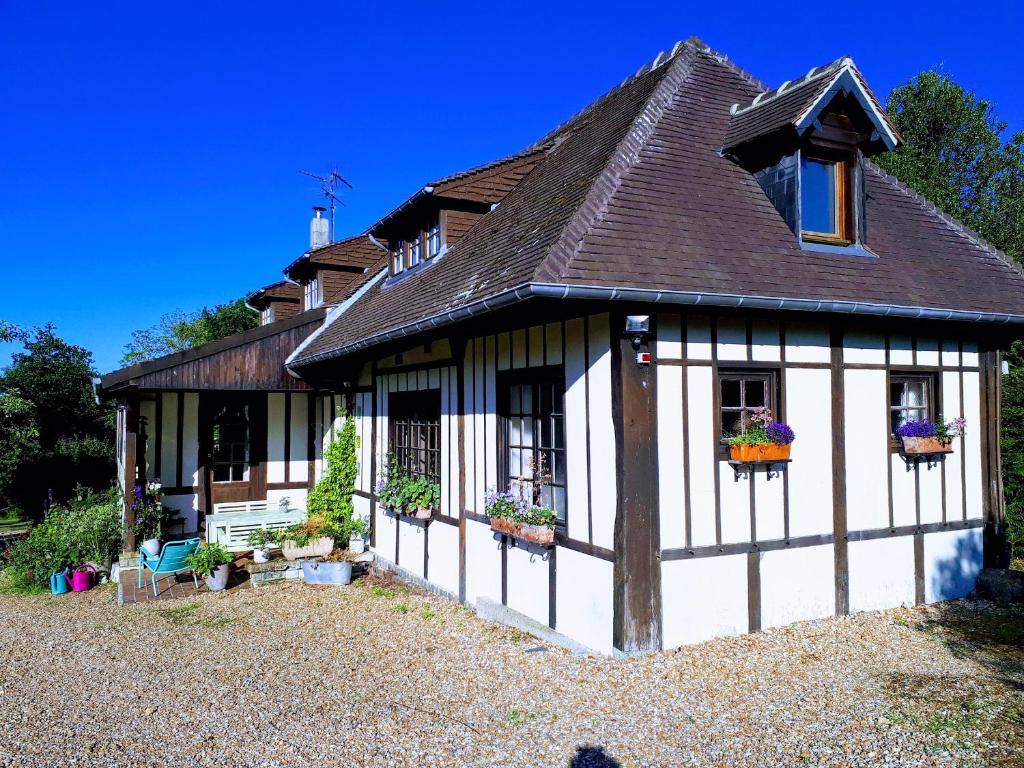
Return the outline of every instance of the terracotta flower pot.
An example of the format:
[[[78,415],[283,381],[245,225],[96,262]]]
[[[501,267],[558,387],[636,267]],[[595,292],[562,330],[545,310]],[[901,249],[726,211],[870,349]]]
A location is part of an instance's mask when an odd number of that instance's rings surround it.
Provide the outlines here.
[[[490,520],[491,528],[497,532],[509,535],[516,535],[518,531],[518,526],[511,518],[503,517],[491,517]]]
[[[550,545],[554,543],[554,529],[543,525],[524,524],[519,527],[519,536],[527,541],[546,546]]]
[[[730,457],[733,461],[748,462],[771,461],[782,461],[790,459],[791,449],[791,444],[782,445],[771,443],[758,445],[738,444],[730,444]]]
[[[951,441],[943,441],[933,435],[929,437],[901,437],[903,453],[908,454],[920,454],[953,453]]]

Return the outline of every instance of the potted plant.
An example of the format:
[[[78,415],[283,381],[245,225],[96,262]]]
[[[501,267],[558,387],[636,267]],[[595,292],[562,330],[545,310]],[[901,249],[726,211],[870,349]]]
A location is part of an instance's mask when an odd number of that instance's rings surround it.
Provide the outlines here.
[[[421,477],[409,479],[406,493],[408,500],[408,507],[417,519],[425,520],[431,518],[434,509],[438,508],[440,504],[440,485]]]
[[[546,471],[544,458],[542,454],[539,460],[529,459],[529,475],[516,478],[519,493],[510,490],[502,492],[491,491],[485,501],[485,513],[489,516],[492,529],[500,533],[517,537],[544,546],[553,546],[557,516],[555,511],[541,505],[543,489],[550,481],[550,474]]]
[[[519,527],[518,535],[522,538],[540,545],[549,546],[554,544],[554,533],[557,522],[556,513],[550,509],[539,507],[531,507],[526,513],[524,518]]]
[[[161,549],[161,540],[164,528],[170,523],[181,519],[176,510],[162,506],[162,484],[156,479],[144,485],[135,485],[131,507],[134,513],[135,521],[133,527],[133,532],[137,540],[141,541],[140,547],[150,556],[155,557],[159,556]]]
[[[350,584],[352,579],[352,564],[350,560],[350,555],[346,550],[336,549],[321,560],[303,560],[302,565],[304,581],[309,584],[328,584],[341,586]]]
[[[410,488],[411,483],[405,472],[393,454],[389,454],[382,465],[381,476],[375,488],[381,505],[396,514],[403,514],[409,502]]]
[[[518,530],[516,520],[523,505],[522,499],[510,491],[499,492],[491,490],[485,501],[485,513],[490,519],[491,528],[497,532],[514,536]]]
[[[959,417],[950,422],[945,423],[940,414],[938,421],[933,423],[927,420],[917,421],[908,421],[898,427],[895,433],[901,444],[901,452],[906,455],[941,454],[953,452],[952,444],[953,438],[963,436],[966,431],[966,421],[965,417]]]
[[[766,408],[758,408],[753,411],[748,428],[744,433],[727,439],[730,449],[730,456],[732,460],[746,463],[784,461],[790,458],[792,444],[795,439],[795,433],[786,423],[774,421],[770,410]]]
[[[196,574],[204,579],[208,588],[212,591],[221,591],[226,588],[233,559],[232,554],[220,544],[207,542],[198,550],[187,558],[187,564]]]
[[[334,547],[334,538],[326,529],[323,519],[311,518],[306,521],[290,526],[279,534],[279,540],[283,555],[286,559],[291,561],[311,557],[322,557],[330,554]]]
[[[253,558],[255,562],[260,564],[268,562],[270,558],[270,550],[277,542],[277,532],[262,527],[254,529],[250,532],[247,540],[248,545],[253,549]]]
[[[349,536],[348,547],[349,551],[354,554],[362,554],[365,550],[365,541],[364,536],[369,533],[369,529],[365,520],[360,517],[352,518],[351,528]]]

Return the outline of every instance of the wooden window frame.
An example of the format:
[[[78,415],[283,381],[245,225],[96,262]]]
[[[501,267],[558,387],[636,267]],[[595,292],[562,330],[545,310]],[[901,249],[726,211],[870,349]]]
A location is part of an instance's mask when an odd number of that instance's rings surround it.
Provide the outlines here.
[[[849,157],[832,155],[825,153],[805,153],[801,155],[799,167],[802,175],[802,161],[815,162],[821,164],[831,164],[835,166],[836,182],[835,203],[837,215],[837,233],[818,232],[804,229],[802,204],[803,188],[803,178],[800,184],[801,208],[801,240],[805,242],[818,243],[841,246],[851,245],[856,241],[853,235],[855,226],[852,205],[854,197],[851,191],[853,184],[851,173],[852,164]]]
[[[724,413],[743,413],[759,406],[745,406],[746,388],[743,382],[763,379],[765,388],[765,407],[770,410],[775,420],[784,421],[783,409],[781,403],[781,368],[767,367],[750,368],[736,367],[718,368],[715,386],[716,421],[715,428],[719,438],[719,456],[726,459],[729,455],[729,446],[724,442],[725,436],[722,426]],[[740,392],[740,406],[723,406],[722,387],[724,381],[737,380],[741,381]]]
[[[213,436],[210,449],[210,474],[211,482],[218,484],[249,482],[252,474],[253,458],[252,452],[253,426],[253,416],[249,403],[242,403],[245,425],[246,437],[244,443],[237,441],[232,441],[226,444],[232,446],[244,445],[244,457],[241,461],[235,460],[233,450],[232,455],[227,461],[217,459],[217,448],[218,444],[216,436],[217,418],[219,414],[215,411],[211,432]],[[216,479],[218,467],[226,467],[228,471],[228,479]],[[241,467],[241,477],[235,477],[235,467]],[[217,405],[218,409],[225,406]]]
[[[441,248],[441,225],[439,220],[424,232],[424,236],[426,259],[428,260],[434,258],[440,254]],[[436,248],[431,247],[436,243]]]
[[[510,404],[512,387],[526,385],[535,387],[530,417],[534,419],[534,438],[532,446],[518,446],[519,450],[531,450],[535,458],[539,451],[546,451],[560,456],[565,477],[565,483],[550,482],[550,486],[564,489],[565,508],[556,525],[556,529],[564,533],[567,529],[569,502],[567,456],[568,452],[565,404],[565,374],[562,366],[545,366],[499,372],[497,380],[498,405],[497,468],[501,491],[507,491],[511,488],[510,455],[513,446],[510,442],[511,432],[509,423],[512,418]],[[552,447],[540,445],[542,430],[537,426],[539,418],[550,418],[561,417],[561,448],[554,447],[557,442],[552,431]],[[561,412],[554,409],[546,417],[540,412],[539,397],[539,386],[552,386],[561,397]]]
[[[939,386],[940,380],[936,373],[925,371],[901,370],[889,370],[887,378],[886,398],[887,402],[887,428],[889,432],[890,444],[891,449],[896,450],[900,449],[900,442],[892,428],[892,416],[894,411],[924,410],[926,419],[934,423],[937,417],[937,410],[936,406],[940,396]],[[912,381],[925,383],[925,402],[923,407],[896,406],[892,403],[892,384],[902,382],[905,386]]]
[[[441,398],[439,388],[388,393],[388,451],[412,477],[423,477],[441,485],[442,436],[441,431]],[[426,468],[422,472],[420,466]]]

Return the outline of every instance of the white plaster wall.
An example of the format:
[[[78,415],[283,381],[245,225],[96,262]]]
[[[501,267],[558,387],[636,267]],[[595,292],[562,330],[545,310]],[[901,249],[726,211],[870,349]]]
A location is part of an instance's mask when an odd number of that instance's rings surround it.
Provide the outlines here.
[[[155,465],[155,452],[157,429],[155,418],[156,410],[155,400],[142,400],[140,403],[140,416],[144,421],[146,437],[145,454],[146,477],[152,478],[156,470]]]
[[[717,355],[719,360],[730,361],[745,361],[747,357],[746,318],[738,317],[721,317],[717,324]]]
[[[751,345],[752,359],[756,361],[775,362],[781,360],[780,336],[779,325],[776,321],[762,320],[753,320],[752,325],[752,332]]]
[[[713,443],[714,431],[712,400],[712,372],[710,367],[692,366],[687,371],[687,392],[690,496],[691,508],[691,542],[694,547],[716,543],[714,474],[717,465],[716,449]]]
[[[434,522],[429,525],[428,542],[428,579],[442,588],[455,595],[459,593],[459,532],[458,527],[438,522]]]
[[[686,358],[690,360],[710,360],[712,356],[710,324],[710,318],[705,316],[693,315],[687,317],[686,328]]]
[[[795,621],[802,621],[835,615],[834,554],[832,545],[822,545],[789,550],[779,550],[760,554],[761,599],[761,622],[762,628],[786,625]]]
[[[183,531],[186,533],[192,533],[198,531],[198,498],[196,494],[183,494],[179,495],[169,495],[164,497],[163,502],[166,507],[177,510],[184,520],[183,525]]]
[[[463,421],[463,431],[465,463],[464,468],[465,497],[467,508],[471,511],[483,514],[483,508],[479,506],[476,492],[475,447],[475,436],[474,397],[475,393],[474,356],[474,344],[467,344],[466,349],[463,370],[465,407],[466,411]]]
[[[569,538],[587,541],[589,536],[589,524],[587,459],[588,445],[587,440],[586,357],[584,345],[583,319],[571,319],[565,323],[565,366],[566,392],[565,396],[567,488],[567,525]]]
[[[545,327],[546,345],[545,361],[547,365],[558,365],[562,363],[563,357],[563,350],[562,327],[560,323],[550,323]]]
[[[961,344],[962,354],[962,365],[965,367],[979,367],[980,361],[977,344],[975,342],[965,341]]]
[[[199,482],[198,405],[199,397],[197,393],[184,393],[184,400],[183,439],[182,462],[182,483],[187,486],[197,486]]]
[[[982,566],[982,527],[963,530],[932,533],[924,535],[924,562],[925,602],[930,603],[964,597],[973,590],[976,578]]]
[[[173,486],[177,483],[177,414],[178,397],[176,392],[161,393],[162,401],[161,458],[158,476],[164,485]]]
[[[500,546],[489,526],[472,520],[466,520],[466,601],[473,603],[479,597],[484,597],[501,602],[501,557]]]
[[[556,577],[556,630],[594,650],[605,653],[611,653],[613,649],[613,604],[612,599],[613,563],[558,546]],[[497,592],[500,598],[500,580]]]
[[[792,462],[788,467],[790,530],[791,538],[832,532],[832,442],[831,419],[831,371],[824,369],[802,369],[790,368],[785,370],[786,382],[786,418],[796,435],[791,454]],[[787,345],[790,338],[787,325]]]
[[[885,365],[885,337],[879,334],[853,331],[845,334],[843,344],[843,358],[845,363],[854,364],[870,364]]]
[[[284,403],[286,395],[282,393],[268,393],[267,440],[267,483],[280,483],[285,481],[285,428],[284,417],[285,407]]]
[[[680,316],[672,314],[662,314],[657,316],[657,333],[655,351],[656,359],[661,360],[669,359],[676,360],[682,358],[682,332]]]
[[[892,453],[890,458],[892,477],[892,483],[891,487],[894,525],[898,527],[917,524],[916,501],[915,471],[908,471],[907,466],[898,453]]]
[[[890,337],[890,364],[897,366],[909,366],[913,365],[914,358],[913,351],[913,341],[911,336],[894,335]]]
[[[683,416],[682,367],[664,365],[656,367],[658,400],[657,427],[658,453],[660,536],[662,548],[681,547],[685,542],[685,481],[682,426]],[[677,323],[675,331],[679,331]]]
[[[756,540],[762,541],[783,539],[785,532],[784,478],[774,478],[768,481],[766,473],[755,473],[755,481]]]
[[[612,413],[611,360],[609,318],[607,314],[590,316],[588,329],[589,351],[588,359],[590,364],[588,372],[590,429],[590,472],[593,544],[610,549],[614,547],[614,527],[617,502],[615,437]]]
[[[279,503],[282,498],[287,498],[289,502],[289,507],[293,509],[297,509],[305,511],[307,508],[308,489],[304,488],[299,488],[295,489],[289,489],[267,490],[267,501],[274,503]]]
[[[815,363],[828,363],[831,359],[831,355],[829,331],[826,325],[816,323],[789,321],[786,325],[786,362]]]
[[[939,366],[939,351],[937,339],[922,338],[918,336],[917,341],[917,365],[924,366]]]
[[[849,603],[851,612],[881,610],[915,603],[914,547],[913,536],[901,536],[849,542],[848,547],[849,581]]]
[[[298,482],[305,481],[308,477],[308,411],[308,395],[304,393],[292,393],[291,398],[289,460],[289,477],[292,482]]]
[[[953,441],[954,455],[948,456],[941,466],[945,477],[946,493],[946,508],[947,520],[959,520],[964,518],[963,482],[962,466],[965,459],[964,438],[958,438]],[[960,414],[960,377],[957,371],[947,371],[942,373],[942,415],[948,420]],[[943,360],[947,359],[944,351]]]
[[[920,518],[922,524],[942,522],[943,512],[943,491],[942,487],[943,471],[943,465],[941,464],[930,468],[925,464],[918,467]]]
[[[747,555],[728,555],[663,562],[661,568],[663,624],[663,646],[668,649],[681,645],[700,642],[715,637],[742,634],[748,629]]]
[[[725,461],[716,461],[716,467],[719,473],[719,487],[722,543],[741,543],[751,541],[750,484],[748,479],[736,480],[732,467]]]
[[[355,516],[367,521],[369,521],[371,503],[369,499],[358,496],[353,496],[352,499]]]
[[[980,400],[980,374],[974,371],[964,371],[963,376],[963,388],[964,416],[967,420],[967,429],[963,444],[966,496],[966,519],[979,519],[983,517],[983,486],[981,462],[981,441],[980,437],[983,427],[981,419]]]
[[[424,572],[424,559],[425,553],[424,528],[406,521],[399,521],[397,529],[399,538],[399,565],[412,573],[422,577]]]
[[[548,624],[549,563],[523,549],[516,547],[509,547],[507,555],[507,606],[529,617],[542,624]]]
[[[885,407],[887,378],[885,370],[848,370],[844,373],[846,484],[848,531],[868,530],[888,527],[888,498],[889,426]]]
[[[397,523],[394,518],[384,514],[383,509],[378,506],[375,515],[375,545],[373,549],[378,552],[386,559],[393,562],[395,555],[395,541],[397,533]]]

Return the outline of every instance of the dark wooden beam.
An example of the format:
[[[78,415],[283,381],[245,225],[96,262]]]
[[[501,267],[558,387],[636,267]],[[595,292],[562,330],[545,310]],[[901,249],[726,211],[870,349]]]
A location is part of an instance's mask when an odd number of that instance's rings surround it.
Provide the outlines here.
[[[849,614],[849,584],[848,553],[846,537],[847,529],[845,432],[845,373],[843,363],[843,331],[841,327],[833,327],[830,336],[831,358],[831,413],[832,438],[833,512],[835,599],[835,611],[837,615]]]
[[[639,365],[630,339],[622,336],[625,319],[621,313],[611,313],[612,401],[615,436],[617,503],[614,533],[613,602],[614,607],[613,642],[615,649],[626,652],[657,650],[662,647],[662,627],[657,455],[657,407],[656,374],[653,365]]]

